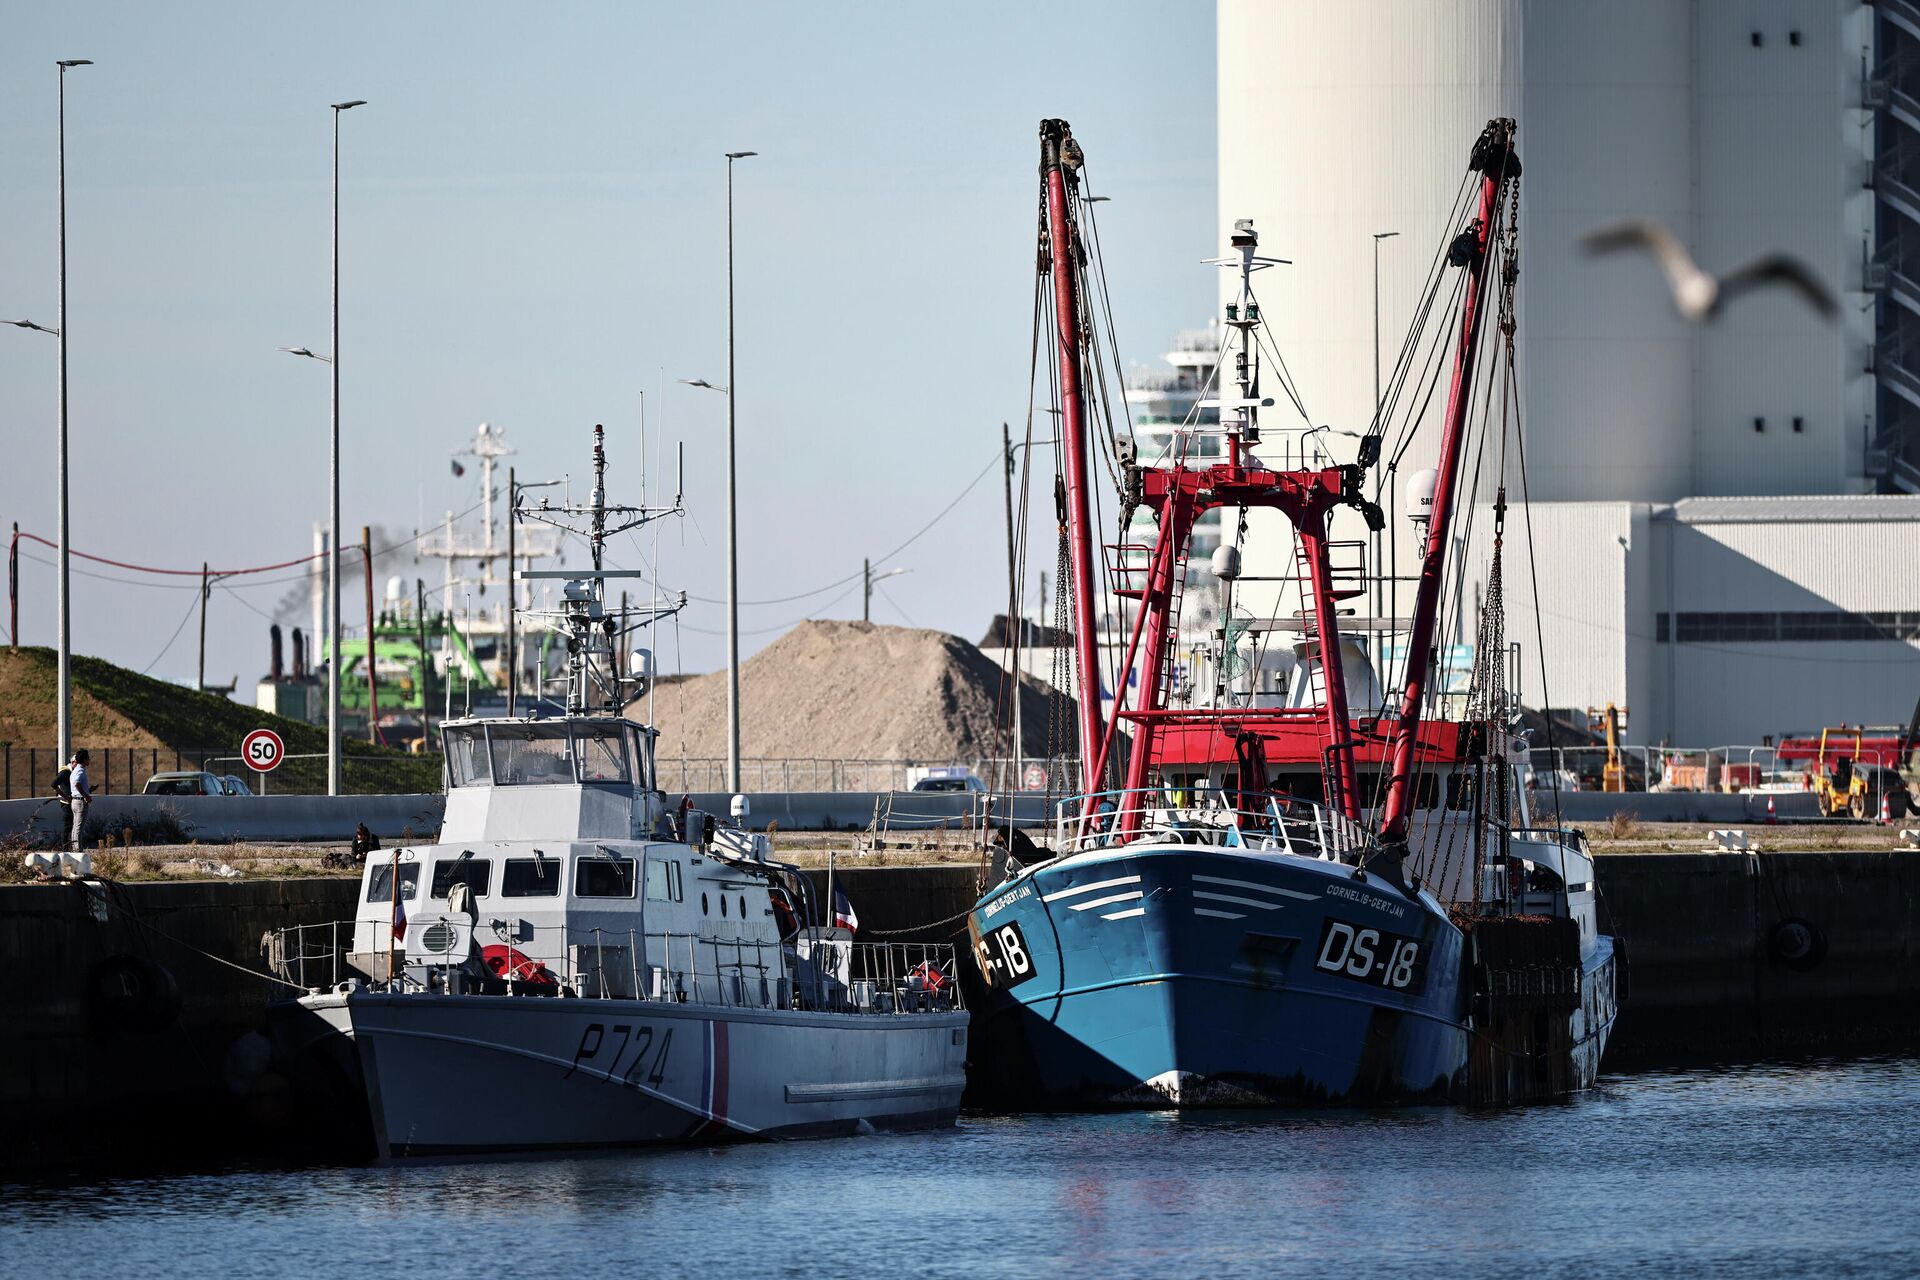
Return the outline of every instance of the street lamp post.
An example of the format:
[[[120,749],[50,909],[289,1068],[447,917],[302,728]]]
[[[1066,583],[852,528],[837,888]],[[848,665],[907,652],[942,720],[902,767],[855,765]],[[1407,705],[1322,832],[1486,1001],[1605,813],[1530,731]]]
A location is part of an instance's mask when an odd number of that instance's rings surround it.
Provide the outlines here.
[[[759,154],[752,151],[726,152],[727,166],[727,279],[728,303],[727,476],[728,506],[727,547],[728,652],[728,790],[736,794],[740,787],[741,759],[736,480],[735,376],[735,336],[733,218],[733,169],[735,161]]]
[[[340,524],[339,313],[339,191],[340,117],[343,112],[366,103],[363,99],[333,104],[332,193],[332,268],[331,307],[332,349],[328,362],[331,367],[330,494],[328,577],[329,622],[328,701],[328,795],[340,795],[342,778],[340,673],[342,636],[339,562],[341,546]],[[371,661],[372,641],[369,637],[369,653]]]
[[[912,570],[904,568],[897,568],[877,574],[873,572],[870,559],[863,559],[863,612],[862,621],[870,623],[871,599],[876,584],[886,578],[903,575]]]
[[[68,434],[67,286],[66,255],[67,236],[64,107],[64,80],[68,69],[93,63],[85,59],[58,60],[58,79],[59,293],[56,332],[58,339],[58,407],[59,429],[58,454],[58,588],[57,731],[59,760],[64,763],[72,754],[71,679],[71,621]]]
[[[1373,233],[1373,357],[1374,391],[1373,430],[1377,433],[1382,430],[1381,416],[1383,412],[1380,365],[1379,251],[1382,240],[1398,236],[1398,231]],[[1387,602],[1387,589],[1378,568],[1381,562],[1381,533],[1376,531],[1372,534],[1375,571],[1374,611],[1375,618],[1373,659],[1377,664],[1380,659],[1381,618]],[[1396,571],[1389,565],[1389,574]]]

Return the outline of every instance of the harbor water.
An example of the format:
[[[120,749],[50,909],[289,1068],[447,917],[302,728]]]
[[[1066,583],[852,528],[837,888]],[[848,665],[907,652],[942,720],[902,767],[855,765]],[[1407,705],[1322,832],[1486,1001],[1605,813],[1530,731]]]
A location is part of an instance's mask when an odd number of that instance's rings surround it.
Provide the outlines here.
[[[355,1274],[430,1269],[494,1275],[698,1275],[1142,1276],[1415,1273],[1430,1275],[1911,1275],[1920,1270],[1920,1057],[1877,1057],[1604,1076],[1599,1088],[1566,1103],[1497,1110],[1429,1108],[1336,1112],[970,1116],[954,1131],[608,1156],[363,1168],[266,1168],[11,1187],[0,1193],[0,1271],[13,1275],[63,1274],[83,1256],[92,1275]]]

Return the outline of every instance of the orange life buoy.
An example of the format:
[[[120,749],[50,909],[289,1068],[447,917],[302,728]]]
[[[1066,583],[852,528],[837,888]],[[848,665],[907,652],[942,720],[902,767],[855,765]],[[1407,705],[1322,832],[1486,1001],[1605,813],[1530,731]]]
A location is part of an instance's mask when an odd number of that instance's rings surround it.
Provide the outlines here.
[[[558,984],[555,975],[540,962],[526,956],[513,947],[505,945],[491,945],[483,948],[481,954],[482,963],[494,977],[506,980],[516,980],[538,985],[553,986]]]

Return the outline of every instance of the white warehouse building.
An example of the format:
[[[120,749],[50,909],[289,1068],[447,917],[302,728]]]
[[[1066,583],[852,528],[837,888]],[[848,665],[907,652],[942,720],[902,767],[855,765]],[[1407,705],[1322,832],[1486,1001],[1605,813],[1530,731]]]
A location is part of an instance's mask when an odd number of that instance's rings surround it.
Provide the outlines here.
[[[1264,317],[1315,422],[1357,432],[1372,419],[1378,359],[1391,365],[1445,221],[1472,143],[1491,116],[1515,117],[1522,163],[1517,354],[1540,594],[1536,612],[1526,562],[1510,551],[1506,581],[1508,633],[1526,655],[1519,688],[1528,705],[1630,707],[1629,740],[1701,746],[1742,743],[1825,724],[1904,722],[1920,689],[1920,377],[1908,394],[1903,328],[1920,335],[1920,289],[1899,272],[1899,237],[1920,235],[1920,181],[1908,208],[1896,163],[1920,150],[1920,99],[1901,92],[1899,46],[1920,36],[1856,0],[1619,0],[1602,6],[1537,0],[1220,0],[1218,9],[1219,227],[1252,217],[1267,252],[1293,263],[1261,278]],[[1629,216],[1664,222],[1711,272],[1778,250],[1804,258],[1841,296],[1841,319],[1831,324],[1787,291],[1753,293],[1703,325],[1680,320],[1650,259],[1584,257],[1581,235]],[[1275,573],[1291,554],[1272,525],[1249,535],[1249,572]],[[1399,467],[1398,481],[1432,461],[1432,433]],[[1376,358],[1373,309],[1377,254],[1382,349]],[[1411,568],[1414,538],[1396,538],[1400,573]],[[1509,518],[1508,547],[1524,541],[1518,513]]]

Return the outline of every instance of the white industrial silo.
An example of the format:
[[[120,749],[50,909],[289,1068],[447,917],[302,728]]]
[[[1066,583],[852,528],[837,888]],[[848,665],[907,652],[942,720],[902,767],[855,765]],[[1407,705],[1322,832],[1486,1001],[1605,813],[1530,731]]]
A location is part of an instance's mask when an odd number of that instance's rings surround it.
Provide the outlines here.
[[[1261,279],[1265,316],[1315,418],[1345,430],[1365,429],[1375,396],[1373,274],[1377,232],[1399,233],[1379,242],[1381,364],[1390,371],[1432,256],[1452,228],[1445,224],[1475,137],[1493,115],[1516,117],[1522,162],[1520,354],[1534,498],[1671,500],[1692,491],[1693,342],[1646,264],[1590,264],[1574,248],[1579,234],[1624,215],[1655,216],[1684,229],[1692,223],[1691,6],[1658,0],[1595,6],[1499,0],[1222,0],[1218,8],[1220,221],[1254,217],[1265,252],[1294,261]],[[1400,475],[1431,463],[1432,443],[1403,462]]]

